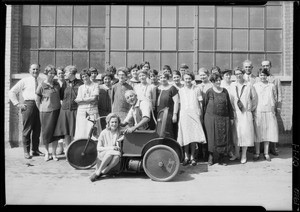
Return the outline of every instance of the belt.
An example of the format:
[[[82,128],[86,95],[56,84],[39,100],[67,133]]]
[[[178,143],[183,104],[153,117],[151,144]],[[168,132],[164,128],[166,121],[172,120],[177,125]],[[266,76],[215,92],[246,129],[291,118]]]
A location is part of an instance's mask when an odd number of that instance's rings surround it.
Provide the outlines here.
[[[23,102],[35,102],[35,100],[26,100]]]

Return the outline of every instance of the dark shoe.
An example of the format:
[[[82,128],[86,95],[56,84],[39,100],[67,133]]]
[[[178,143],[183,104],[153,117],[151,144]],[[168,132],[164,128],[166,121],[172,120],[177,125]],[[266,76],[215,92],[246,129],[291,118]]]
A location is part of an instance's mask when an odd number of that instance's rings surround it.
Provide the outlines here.
[[[211,155],[209,155],[208,161],[208,165],[211,166],[213,165],[213,156]]]
[[[271,154],[275,156],[278,156],[278,153],[275,151],[270,151],[270,155]]]
[[[190,163],[189,159],[185,159],[182,164],[184,166],[188,165]]]
[[[191,159],[191,164],[192,166],[196,166],[197,164],[197,162],[193,159],[192,161]]]
[[[264,155],[265,161],[266,159],[269,163],[271,160],[271,159],[269,155]]]
[[[259,154],[254,154],[253,157],[254,162],[255,161],[259,160],[260,156]]]
[[[32,152],[32,156],[45,156],[45,154],[41,152],[38,150],[39,151],[34,151]]]
[[[25,160],[26,159],[31,159],[32,157],[32,155],[31,157],[29,153],[24,153]]]
[[[93,182],[97,181],[99,178],[100,180],[101,174],[100,175],[96,175],[96,173],[93,173],[90,177],[90,181]]]

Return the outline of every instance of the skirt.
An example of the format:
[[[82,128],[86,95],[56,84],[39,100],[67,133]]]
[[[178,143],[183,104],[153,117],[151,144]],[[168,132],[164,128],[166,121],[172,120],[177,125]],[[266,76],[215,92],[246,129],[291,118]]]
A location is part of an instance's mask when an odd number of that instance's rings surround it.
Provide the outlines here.
[[[256,129],[257,137],[256,142],[262,142],[266,141],[273,142],[278,142],[278,126],[276,117],[274,113],[270,112],[257,112],[255,123],[256,123]]]
[[[53,136],[56,126],[60,111],[59,108],[58,110],[47,112],[40,112],[41,129],[43,144],[45,145],[53,142],[54,141]]]
[[[237,145],[241,147],[245,147],[254,146],[254,142],[256,138],[256,135],[254,125],[253,117],[251,112],[247,111],[246,111],[242,113],[238,111],[236,113],[237,116],[235,120],[235,127],[237,138]]]
[[[102,161],[105,155],[109,155],[122,157],[121,156],[121,152],[116,150],[105,150],[107,151],[102,151],[99,153],[98,154],[98,159]]]
[[[74,137],[75,133],[76,119],[77,110],[65,110],[61,109],[59,115],[54,134],[54,136],[60,138],[64,138],[65,135],[68,135]]]

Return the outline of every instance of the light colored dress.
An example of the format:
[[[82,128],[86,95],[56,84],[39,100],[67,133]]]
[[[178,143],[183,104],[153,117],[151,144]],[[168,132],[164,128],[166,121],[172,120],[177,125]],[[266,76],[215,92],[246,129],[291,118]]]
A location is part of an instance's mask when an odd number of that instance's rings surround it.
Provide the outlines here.
[[[200,107],[199,101],[202,101],[202,97],[201,92],[198,86],[192,85],[191,89],[186,87],[179,89],[180,112],[180,116],[178,126],[178,136],[177,140],[180,145],[183,146],[187,145],[193,142],[206,143],[206,139],[200,119],[201,112]]]
[[[257,130],[257,138],[256,142],[262,142],[267,141],[274,142],[278,142],[278,128],[277,121],[275,113],[275,105],[277,98],[276,88],[274,84],[268,82],[267,84],[261,83],[263,82],[259,82],[254,84],[254,87],[257,93],[258,97],[258,103],[256,111],[256,116],[255,118]]]
[[[76,118],[76,123],[74,139],[88,138],[88,135],[93,124],[93,123],[86,118],[86,112],[92,116],[89,117],[93,120],[98,118],[99,117],[98,106],[96,100],[94,104],[90,103],[78,103],[77,113]],[[99,85],[96,83],[92,83],[88,85],[82,84],[78,89],[78,93],[76,98],[75,101],[80,99],[99,95]],[[96,125],[97,129],[97,133],[96,138],[100,135],[101,127],[100,120],[98,120]]]
[[[235,120],[235,124],[237,136],[237,140],[236,141],[238,146],[254,146],[254,142],[256,138],[255,128],[254,125],[253,116],[252,114],[255,110],[257,106],[257,95],[255,90],[251,83],[244,81],[243,85],[239,85],[237,82],[233,82],[232,85],[231,90]],[[241,112],[237,105],[238,98],[237,96],[236,87],[238,90],[238,94],[241,95],[240,100],[245,108]],[[242,86],[245,86],[243,93],[241,94]]]
[[[136,92],[138,100],[147,100],[151,102],[152,103],[152,107],[155,106],[156,102],[156,98],[157,90],[156,92],[157,87],[154,85],[148,83],[145,85],[141,83],[139,83],[134,86],[134,91]]]
[[[116,150],[114,150],[112,149],[116,146],[120,147],[117,141],[120,137],[120,133],[119,131],[115,132],[110,131],[112,130],[104,129],[103,132],[102,130],[98,139],[97,147],[98,155],[98,159],[102,161],[104,156],[108,154],[111,155],[121,156],[121,152]]]

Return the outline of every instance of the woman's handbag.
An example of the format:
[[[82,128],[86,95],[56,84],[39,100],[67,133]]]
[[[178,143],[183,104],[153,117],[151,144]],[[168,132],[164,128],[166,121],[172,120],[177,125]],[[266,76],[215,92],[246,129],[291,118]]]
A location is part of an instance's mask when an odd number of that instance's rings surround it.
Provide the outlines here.
[[[244,106],[242,102],[240,101],[240,97],[241,97],[245,87],[245,86],[244,84],[241,90],[241,95],[238,94],[238,89],[236,86],[236,91],[238,99],[237,104],[241,112],[243,112]]]

